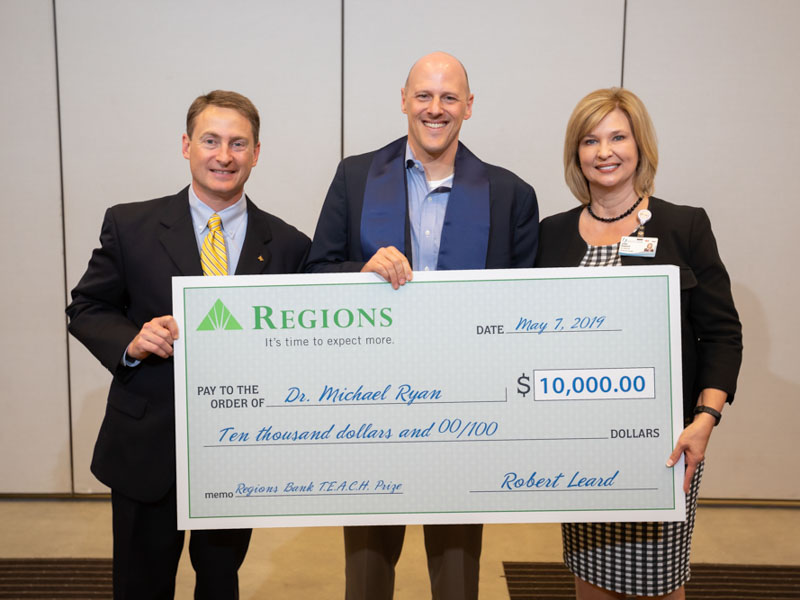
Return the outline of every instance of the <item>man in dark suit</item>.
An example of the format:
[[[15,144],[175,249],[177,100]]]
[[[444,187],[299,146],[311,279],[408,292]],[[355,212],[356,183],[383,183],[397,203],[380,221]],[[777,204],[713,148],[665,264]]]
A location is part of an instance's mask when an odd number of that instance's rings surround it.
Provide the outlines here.
[[[93,453],[92,472],[112,490],[114,549],[114,598],[135,600],[173,598],[177,567],[185,536],[176,526],[173,344],[180,332],[172,315],[171,280],[172,276],[211,274],[208,263],[215,274],[291,273],[301,271],[311,241],[289,224],[257,208],[242,191],[259,155],[259,114],[251,102],[240,94],[218,90],[196,99],[188,111],[182,150],[190,165],[192,184],[175,195],[144,202],[118,205],[107,210],[100,235],[101,246],[93,252],[86,272],[74,290],[68,310],[70,332],[92,352],[113,375],[106,412]],[[251,530],[192,531],[188,548],[196,575],[195,598],[216,600],[238,597],[238,572],[250,540]]]
[[[462,121],[471,117],[473,100],[464,66],[448,53],[434,53],[419,60],[412,68],[401,94],[402,110],[408,117],[408,135],[374,152],[344,159],[340,164],[322,209],[308,261],[309,272],[364,271],[380,273],[395,289],[412,279],[414,270],[533,267],[538,237],[538,209],[534,190],[510,171],[482,162],[458,141]],[[405,526],[345,527],[346,600],[382,600],[393,598],[395,567],[402,548]],[[433,599],[437,600],[477,599],[482,525],[426,525],[424,532]]]

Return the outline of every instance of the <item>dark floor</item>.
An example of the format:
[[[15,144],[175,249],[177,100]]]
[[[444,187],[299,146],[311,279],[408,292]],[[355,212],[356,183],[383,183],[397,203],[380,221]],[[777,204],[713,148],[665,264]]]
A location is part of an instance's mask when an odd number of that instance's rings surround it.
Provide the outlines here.
[[[302,599],[343,597],[343,548],[341,528],[292,528],[255,531],[250,551],[241,572],[241,600],[261,598]],[[111,557],[110,503],[102,500],[0,500],[0,557],[69,557],[78,558]],[[698,513],[692,558],[693,562],[705,563],[800,565],[800,509],[768,509],[701,507]],[[555,524],[526,524],[522,525],[489,525],[485,527],[481,579],[481,598],[491,600],[509,599],[502,561],[537,562],[560,562],[560,527]],[[421,526],[410,526],[408,530],[404,552],[398,566],[395,600],[420,600],[429,596]],[[181,560],[177,598],[192,598],[192,572],[187,560]]]

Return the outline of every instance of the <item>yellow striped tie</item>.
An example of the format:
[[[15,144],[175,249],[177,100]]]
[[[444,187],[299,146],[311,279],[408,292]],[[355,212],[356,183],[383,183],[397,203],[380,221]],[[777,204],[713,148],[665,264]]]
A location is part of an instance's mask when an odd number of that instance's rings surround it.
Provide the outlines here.
[[[208,222],[209,232],[203,242],[201,252],[201,262],[204,275],[209,276],[227,275],[227,257],[224,240],[223,233],[221,229],[221,219],[219,215],[215,213],[210,218]]]

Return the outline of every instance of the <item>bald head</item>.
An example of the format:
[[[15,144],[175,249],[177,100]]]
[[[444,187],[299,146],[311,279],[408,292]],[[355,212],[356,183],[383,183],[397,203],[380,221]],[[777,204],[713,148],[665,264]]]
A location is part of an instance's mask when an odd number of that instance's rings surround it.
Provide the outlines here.
[[[463,64],[453,56],[444,52],[435,52],[422,57],[412,65],[405,82],[405,88],[409,88],[409,83],[414,75],[416,70],[423,69],[427,71],[433,70],[438,71],[452,75],[460,71],[463,77],[464,88],[467,95],[469,94],[469,84],[467,72]]]
[[[405,86],[401,91],[401,108],[408,118],[408,142],[416,159],[421,160],[429,177],[437,170],[441,170],[445,176],[452,172],[462,122],[471,116],[473,100],[464,67],[455,57],[442,52],[435,52],[418,60],[410,70]],[[437,162],[437,169],[432,168],[432,162]]]

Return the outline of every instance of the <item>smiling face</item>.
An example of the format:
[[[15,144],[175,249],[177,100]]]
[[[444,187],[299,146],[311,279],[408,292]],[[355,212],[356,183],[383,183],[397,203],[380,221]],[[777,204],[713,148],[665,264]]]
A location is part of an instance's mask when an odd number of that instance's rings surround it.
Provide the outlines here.
[[[617,108],[604,117],[597,126],[581,139],[578,150],[578,156],[582,173],[586,177],[592,195],[620,191],[625,192],[634,190],[633,182],[639,159],[638,149],[629,119],[623,111]]]
[[[236,110],[212,105],[206,108],[196,117],[191,138],[186,134],[183,135],[183,156],[189,160],[193,188],[199,199],[217,212],[230,205],[231,201],[239,198],[252,169],[257,163],[261,143],[255,143],[251,124],[245,116]]]
[[[460,128],[463,121],[471,116],[473,96],[469,91],[466,75],[462,66],[454,57],[443,53],[434,53],[419,60],[412,68],[405,86],[401,91],[402,110],[408,117],[408,139],[415,157],[422,162],[443,158],[448,161],[454,162]]]

